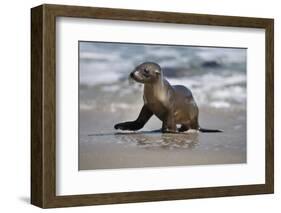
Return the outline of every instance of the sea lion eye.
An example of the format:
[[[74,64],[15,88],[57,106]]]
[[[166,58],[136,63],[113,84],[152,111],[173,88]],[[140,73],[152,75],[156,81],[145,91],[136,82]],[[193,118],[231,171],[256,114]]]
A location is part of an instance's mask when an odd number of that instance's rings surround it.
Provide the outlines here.
[[[144,71],[144,73],[148,74],[149,72],[149,70],[145,68],[143,71]]]

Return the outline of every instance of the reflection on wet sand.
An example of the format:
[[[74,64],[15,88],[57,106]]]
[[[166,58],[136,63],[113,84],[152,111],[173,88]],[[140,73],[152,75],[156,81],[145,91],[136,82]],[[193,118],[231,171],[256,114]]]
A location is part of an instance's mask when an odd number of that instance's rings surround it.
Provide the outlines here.
[[[149,149],[158,149],[156,148],[169,149],[177,148],[184,149],[192,149],[198,142],[198,135],[197,133],[193,134],[163,134],[159,133],[155,135],[145,134],[132,134],[122,135],[120,139],[128,142],[129,143],[134,143],[138,146],[142,148]]]
[[[134,145],[134,144],[139,147],[147,149],[155,149],[159,148],[166,149],[193,149],[198,143],[198,134],[197,132],[173,134],[169,133],[162,134],[161,132],[157,130],[158,131],[143,131],[139,132],[115,133],[107,133],[91,134],[87,136],[92,137],[93,135],[97,139],[100,137],[105,137],[110,136],[114,138],[113,141],[117,141],[118,142],[122,141],[123,144],[127,144]]]

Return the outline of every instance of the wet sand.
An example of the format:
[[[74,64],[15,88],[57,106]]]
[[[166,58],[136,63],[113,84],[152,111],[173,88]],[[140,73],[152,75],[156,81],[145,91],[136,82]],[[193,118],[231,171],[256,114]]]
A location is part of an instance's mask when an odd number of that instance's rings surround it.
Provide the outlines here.
[[[219,129],[223,130],[223,133],[202,133],[195,131],[189,131],[184,133],[174,134],[163,134],[159,132],[151,131],[161,128],[161,122],[155,117],[151,118],[144,128],[140,131],[136,132],[125,132],[117,131],[113,129],[114,124],[120,122],[128,120],[134,120],[138,114],[138,109],[121,109],[108,111],[98,110],[80,110],[79,164],[79,170],[106,169],[129,168],[156,167],[197,165],[218,164],[231,164],[246,163],[246,112],[243,110],[237,110],[206,108],[200,108],[200,124],[202,127]]]

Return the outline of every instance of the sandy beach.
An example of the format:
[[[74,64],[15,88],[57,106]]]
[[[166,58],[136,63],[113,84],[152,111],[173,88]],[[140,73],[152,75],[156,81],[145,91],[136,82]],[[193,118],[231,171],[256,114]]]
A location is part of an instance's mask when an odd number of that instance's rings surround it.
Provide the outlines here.
[[[178,134],[164,134],[152,131],[158,129],[161,125],[160,121],[155,117],[150,120],[144,129],[137,132],[122,132],[113,130],[113,124],[120,121],[121,118],[126,118],[125,114],[132,119],[136,116],[134,110],[130,113],[121,110],[119,113],[104,114],[100,112],[87,111],[80,114],[82,119],[81,126],[83,126],[84,134],[81,131],[79,149],[79,170],[104,169],[127,168],[156,167],[197,165],[216,164],[229,164],[246,163],[246,127],[245,112],[238,111],[226,112],[219,110],[201,109],[200,123],[205,127],[222,129],[224,133],[202,133],[195,131],[190,131]],[[105,122],[105,117],[110,118]]]

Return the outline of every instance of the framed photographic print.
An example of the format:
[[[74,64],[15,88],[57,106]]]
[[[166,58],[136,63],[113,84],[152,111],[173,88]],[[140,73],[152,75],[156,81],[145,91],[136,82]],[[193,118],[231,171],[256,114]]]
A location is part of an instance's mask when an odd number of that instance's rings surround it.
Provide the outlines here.
[[[274,83],[274,24],[273,19],[225,16],[132,10],[56,5],[42,5],[31,9],[31,160],[31,203],[43,208],[154,201],[274,193],[274,188]]]

